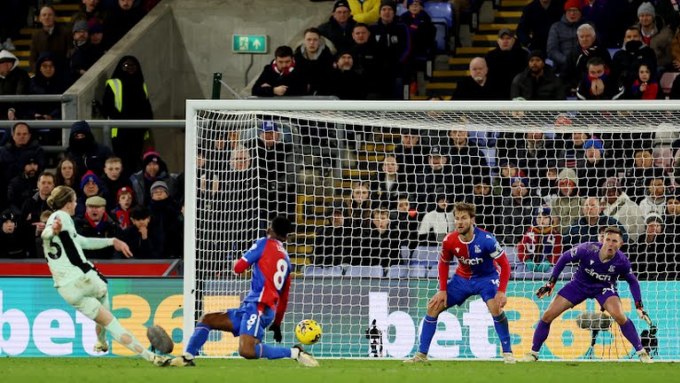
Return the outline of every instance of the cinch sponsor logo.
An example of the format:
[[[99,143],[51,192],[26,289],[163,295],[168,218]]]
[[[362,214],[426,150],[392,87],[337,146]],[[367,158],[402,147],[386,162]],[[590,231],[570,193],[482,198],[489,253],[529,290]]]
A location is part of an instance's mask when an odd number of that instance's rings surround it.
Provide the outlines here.
[[[483,263],[484,260],[481,258],[470,258],[458,257],[458,259],[460,263],[472,266],[477,265]]]
[[[585,271],[585,273],[598,280],[603,281],[609,281],[611,280],[611,276],[607,275],[603,275],[598,273],[593,270],[595,269],[586,268]]]

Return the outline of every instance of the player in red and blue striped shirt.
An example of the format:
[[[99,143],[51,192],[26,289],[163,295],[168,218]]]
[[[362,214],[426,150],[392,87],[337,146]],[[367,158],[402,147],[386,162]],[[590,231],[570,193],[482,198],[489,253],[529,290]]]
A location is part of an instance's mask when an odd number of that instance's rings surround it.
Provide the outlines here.
[[[437,326],[437,319],[440,313],[453,306],[460,305],[473,295],[480,295],[486,304],[494,320],[494,326],[501,342],[504,361],[508,363],[514,363],[507,317],[502,309],[507,301],[505,293],[510,274],[510,266],[505,253],[493,235],[475,226],[475,205],[468,203],[456,203],[454,213],[456,230],[445,237],[438,265],[439,277],[439,290],[428,303],[421,334],[419,350],[414,357],[406,362],[413,363],[427,361],[427,354]],[[447,282],[450,263],[454,257],[458,260],[458,266],[452,278]]]
[[[239,354],[246,359],[256,359],[263,358],[270,359],[291,358],[306,366],[314,367],[319,365],[315,359],[298,345],[291,348],[267,345],[261,342],[268,326],[276,342],[280,343],[282,339],[281,324],[286,310],[290,285],[290,260],[283,243],[291,229],[291,223],[287,218],[279,216],[273,219],[267,236],[256,240],[252,246],[234,265],[233,271],[239,275],[252,267],[251,289],[239,308],[225,311],[205,314],[199,320],[182,356],[174,359],[170,364],[174,366],[194,366],[193,360],[207,339],[210,331],[215,330],[230,332],[239,339]]]

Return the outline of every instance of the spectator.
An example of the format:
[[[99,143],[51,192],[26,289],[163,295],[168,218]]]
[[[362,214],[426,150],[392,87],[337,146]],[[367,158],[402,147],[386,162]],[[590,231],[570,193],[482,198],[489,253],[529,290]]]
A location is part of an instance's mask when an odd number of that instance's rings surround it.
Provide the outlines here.
[[[559,194],[553,201],[551,207],[551,213],[557,221],[556,224],[559,225],[560,231],[563,235],[567,231],[569,227],[577,221],[579,217],[582,199],[579,195],[578,188],[579,181],[575,170],[567,168],[560,171],[557,177]]]
[[[86,21],[81,20],[74,23],[72,31],[73,38],[72,43],[72,47],[69,53],[69,79],[71,83],[75,82],[96,62],[99,57],[90,43],[89,34],[89,27]]]
[[[654,52],[650,47],[643,43],[640,30],[638,26],[631,26],[626,31],[624,36],[622,49],[619,50],[614,54],[612,64],[612,75],[622,83],[628,89],[638,77],[637,70],[641,64],[646,64],[653,74],[657,74],[657,65],[656,56]]]
[[[487,64],[485,59],[481,57],[475,57],[470,61],[469,68],[470,75],[458,81],[457,86],[452,97],[453,100],[497,100],[502,99],[503,92],[496,83],[494,79],[489,77]]]
[[[353,18],[356,22],[368,25],[374,24],[378,21],[382,4],[387,1],[381,0],[347,0]]]
[[[548,57],[552,62],[557,73],[561,73],[564,69],[567,61],[567,55],[576,49],[578,42],[576,30],[583,23],[580,0],[567,0],[564,5],[564,16],[550,27],[547,43],[547,53]]]
[[[680,4],[678,4],[677,0],[657,0],[655,3],[655,10],[658,15],[664,20],[664,24],[669,26],[672,31],[676,31],[680,25]]]
[[[583,19],[593,26],[597,32],[599,45],[605,48],[611,48],[620,47],[620,43],[619,36],[623,33],[623,29],[631,24],[625,20],[631,16],[630,4],[623,4],[619,1],[613,0],[582,0],[583,5],[581,9],[583,15]],[[634,1],[627,1],[627,3],[634,3]]]
[[[454,191],[454,177],[452,169],[448,161],[449,159],[446,152],[440,147],[437,146],[430,149],[427,162],[422,173],[417,175],[417,194],[418,210],[422,212],[429,208],[436,203],[436,197],[439,195],[452,195]]]
[[[395,223],[394,230],[397,229],[401,247],[405,247],[412,250],[417,246],[417,234],[419,223],[419,215],[417,209],[412,204],[408,195],[405,194],[398,197],[397,202],[396,210],[390,214],[391,221]]]
[[[545,55],[542,51],[534,50],[529,55],[528,67],[522,72],[516,75],[511,85],[510,98],[515,99],[520,98],[526,100],[561,100],[565,99],[564,87],[561,81],[555,74],[551,66],[545,66]]]
[[[91,196],[86,199],[86,210],[82,218],[76,218],[75,223],[77,233],[82,236],[92,238],[116,238],[120,236],[121,231],[117,224],[110,218],[106,212],[106,200],[99,196]],[[111,246],[99,249],[83,249],[84,254],[87,259],[112,259],[114,254],[114,248]]]
[[[18,217],[11,209],[5,209],[0,216],[0,220],[2,225],[2,229],[0,232],[0,259],[4,258],[17,259],[26,259],[28,256],[28,252],[25,245],[25,239],[22,235],[18,223]]]
[[[324,93],[335,96],[344,100],[361,100],[366,99],[367,91],[367,87],[366,82],[369,80],[357,72],[354,63],[354,59],[351,50],[340,50],[335,61],[335,67],[327,80],[328,84],[327,88]]]
[[[426,213],[423,218],[418,229],[418,237],[420,246],[437,246],[443,240],[446,235],[455,229],[455,224],[453,212],[453,205],[449,196],[442,194],[436,196],[434,208]]]
[[[123,169],[122,160],[118,157],[111,157],[105,160],[104,174],[101,178],[102,182],[102,186],[107,199],[107,210],[109,211],[115,207],[118,202],[117,192],[122,188],[130,185],[129,175],[128,177],[123,176]]]
[[[417,186],[417,177],[423,173],[425,158],[422,147],[420,144],[420,137],[418,129],[401,129],[400,142],[395,146],[394,153],[399,170],[400,178],[405,180],[407,185],[407,192],[410,194],[415,193]]]
[[[338,51],[348,49],[353,45],[352,32],[356,22],[352,17],[349,5],[347,0],[338,0],[334,3],[331,16],[328,21],[318,26],[320,34],[330,40]]]
[[[309,28],[304,31],[304,39],[301,45],[297,47],[294,57],[295,67],[301,74],[306,84],[307,88],[306,93],[314,95],[322,93],[327,86],[333,66],[333,55],[325,43],[325,39],[321,35],[318,29],[314,28]]]
[[[33,159],[38,164],[39,168],[43,169],[45,164],[45,157],[43,149],[39,144],[37,140],[33,138],[30,126],[24,122],[16,122],[11,129],[11,140],[4,147],[0,148],[0,189],[3,191],[0,195],[0,207],[6,206],[7,188],[11,180],[24,172],[24,165],[28,159]]]
[[[506,160],[502,160],[500,163],[500,170],[498,176],[499,177],[495,177],[493,194],[498,195],[505,197],[510,195],[511,188],[513,179],[517,177],[524,177],[527,175],[523,170],[519,169],[515,162]]]
[[[519,261],[524,263],[528,271],[537,272],[548,272],[558,259],[562,252],[562,237],[558,229],[553,223],[553,219],[550,208],[544,206],[536,209],[533,218],[531,226],[517,246],[517,254]]]
[[[62,95],[67,88],[64,74],[56,66],[55,59],[51,53],[45,52],[38,57],[36,64],[34,77],[30,79],[29,94],[36,95]],[[28,116],[33,119],[56,120],[61,119],[61,102],[36,102],[29,107]],[[58,130],[59,140],[61,139],[61,129]]]
[[[645,2],[640,5],[637,11],[639,24],[638,25],[641,31],[642,42],[651,48],[655,53],[659,72],[667,70],[672,70],[672,64],[671,43],[674,33],[668,25],[664,25],[664,20],[660,17],[656,18],[656,12],[654,6],[649,2]]]
[[[88,24],[89,29],[88,29],[91,57],[94,64],[103,56],[106,51],[106,48],[104,42],[104,28],[102,24],[94,22],[96,23]]]
[[[372,199],[391,210],[395,208],[398,196],[401,195],[407,191],[407,186],[404,178],[399,175],[399,166],[394,155],[386,155],[381,165],[380,170],[373,179],[371,185],[371,190],[374,194]]]
[[[567,228],[563,243],[565,251],[583,242],[597,242],[600,229],[610,226],[616,226],[622,231],[624,245],[628,243],[628,234],[618,221],[615,218],[602,214],[602,208],[598,198],[594,197],[588,197],[583,200],[581,211],[581,215],[576,223]]]
[[[317,229],[315,242],[314,265],[338,265],[350,262],[351,250],[351,228],[346,223],[342,208],[334,208],[327,222],[327,224]]]
[[[102,174],[104,166],[105,160],[113,155],[110,147],[97,143],[92,132],[89,124],[85,121],[77,121],[71,125],[69,140],[69,146],[67,147],[65,155],[75,161],[74,171],[77,171],[76,175],[77,179],[88,171],[91,171],[98,176]]]
[[[10,180],[7,191],[7,200],[13,211],[19,213],[25,201],[31,198],[36,191],[38,178],[37,176],[40,169],[38,159],[30,157],[32,158],[26,158],[20,162],[23,170],[19,175],[17,175]]]
[[[644,221],[642,212],[637,204],[631,200],[629,196],[622,190],[620,183],[616,177],[609,177],[600,185],[601,205],[604,207],[603,214],[610,216],[619,221],[629,235],[631,242],[637,242],[639,237],[644,232]]]
[[[498,233],[502,243],[509,245],[518,243],[529,228],[531,224],[534,210],[540,205],[540,199],[530,192],[530,188],[529,179],[522,177],[514,177],[511,182],[510,196],[503,197],[502,204],[502,209],[503,231]]]
[[[32,36],[30,57],[29,62],[30,67],[34,68],[37,60],[40,54],[46,52],[51,52],[54,56],[58,67],[63,68],[66,62],[67,53],[71,45],[71,36],[67,30],[55,22],[55,9],[50,5],[44,5],[40,8],[39,17],[41,28],[33,32]]]
[[[151,199],[151,185],[157,181],[161,181],[165,182],[166,188],[170,196],[174,196],[174,181],[171,177],[168,171],[167,166],[161,158],[159,153],[154,151],[150,151],[145,153],[142,160],[143,164],[141,170],[133,174],[130,178],[131,185],[138,205],[149,206]]]
[[[604,145],[601,139],[592,138],[584,143],[583,148],[585,151],[582,158],[577,159],[577,167],[578,177],[580,181],[579,188],[582,195],[587,196],[598,196],[598,183],[605,179],[614,175],[615,169],[613,163],[605,155]]]
[[[45,171],[38,176],[37,187],[37,192],[29,199],[24,202],[21,209],[21,215],[23,218],[22,227],[27,243],[33,244],[37,241],[42,242],[40,237],[45,226],[43,221],[40,218],[43,212],[47,211],[52,212],[46,201],[55,186],[55,175],[49,172]],[[38,257],[36,246],[28,246],[28,250],[31,258]]]
[[[501,205],[500,197],[498,197],[492,194],[492,186],[489,177],[480,177],[475,177],[475,182],[473,190],[473,196],[472,200],[476,208],[476,224],[483,229],[487,231],[495,234],[497,233],[496,224],[497,218],[500,218],[500,213],[498,209]]]
[[[267,180],[267,211],[271,214],[289,214],[291,217],[295,210],[295,184],[289,181],[286,175],[289,174],[287,164],[294,162],[287,157],[292,153],[292,144],[283,141],[283,132],[279,129],[283,127],[273,121],[263,121],[260,128],[258,138],[255,149],[257,153],[259,176],[261,180]]]
[[[655,213],[661,215],[665,214],[666,206],[666,187],[668,186],[666,182],[667,179],[663,175],[658,173],[646,180],[646,196],[640,201],[639,206],[642,214],[645,216],[651,213]]]
[[[369,223],[371,215],[371,204],[369,183],[367,182],[356,181],[352,183],[352,188],[350,198],[345,201],[346,206],[345,207],[346,215],[349,220],[349,224],[352,230],[352,236],[353,240],[358,240],[361,236],[362,231],[370,226]],[[358,243],[354,242],[352,243],[353,251],[353,255],[357,255],[357,249]]]
[[[638,70],[638,75],[629,88],[626,89],[627,99],[644,100],[649,100],[664,99],[663,92],[656,78],[656,74],[652,72],[650,67],[644,63],[639,65]]]
[[[361,258],[352,262],[352,264],[369,265],[379,265],[383,267],[388,267],[399,263],[400,257],[400,243],[397,231],[393,230],[392,228],[388,210],[384,209],[375,209],[372,213],[369,227],[362,238],[361,249]]]
[[[118,0],[118,5],[108,12],[104,24],[105,29],[104,33],[105,41],[105,46],[108,50],[122,38],[143,18],[145,14],[144,10],[134,5],[134,0]]]
[[[165,257],[161,254],[162,244],[159,233],[155,232],[151,223],[152,219],[150,210],[144,206],[137,205],[130,210],[130,214],[131,225],[121,231],[120,239],[127,243],[131,251],[137,259],[160,259]]]
[[[426,70],[426,63],[434,58],[436,47],[436,39],[435,41],[436,30],[429,15],[424,10],[423,4],[425,0],[407,0],[407,11],[399,17],[400,22],[407,26],[411,43],[410,57],[407,64],[406,73],[411,84],[415,81],[417,72],[422,72]]]
[[[597,43],[597,38],[595,30],[591,24],[582,24],[577,29],[577,35],[578,41],[575,49],[568,53],[563,71],[560,77],[572,95],[579,83],[587,73],[587,63],[594,58],[597,57],[603,61],[606,68],[611,68],[611,57],[607,49]]]
[[[354,43],[350,49],[354,62],[354,67],[356,71],[366,82],[365,87],[367,94],[366,99],[378,99],[378,86],[377,81],[382,59],[379,54],[375,40],[371,38],[371,33],[368,26],[362,23],[358,23],[353,27],[352,36]]]
[[[528,52],[516,41],[514,33],[507,28],[503,28],[498,32],[497,46],[486,54],[485,58],[488,68],[489,77],[493,79],[496,85],[499,89],[499,97],[502,99],[509,99],[510,95],[511,85],[514,77],[523,71],[527,68],[527,58]]]
[[[88,23],[102,23],[106,19],[106,15],[100,3],[100,0],[83,0],[79,11],[72,16],[72,19],[75,24],[78,21],[83,20]]]
[[[577,165],[577,159],[585,157],[585,150],[583,147],[586,141],[590,138],[590,134],[581,132],[575,132],[570,134],[566,134],[564,137],[565,142],[564,161],[564,166],[570,168],[575,168]]]
[[[664,215],[665,219],[664,223],[667,243],[674,244],[673,252],[678,253],[677,249],[680,249],[680,189],[676,188],[674,193],[668,196],[666,203],[666,210]],[[680,271],[680,267],[676,266],[676,271]],[[680,265],[680,260],[674,264]]]
[[[587,74],[581,81],[576,92],[577,99],[585,100],[596,100],[619,99],[623,94],[625,90],[615,77],[610,75],[609,70],[606,66],[605,62],[599,57],[595,57],[587,61]]]
[[[644,217],[645,229],[637,243],[631,245],[628,251],[629,257],[634,271],[640,280],[661,281],[669,280],[669,276],[673,275],[677,278],[677,265],[678,257],[673,250],[675,244],[667,240],[664,230],[664,221],[661,215],[654,213],[650,213]]]
[[[626,194],[638,205],[646,195],[646,182],[653,177],[661,174],[661,170],[654,168],[654,161],[651,149],[639,149],[634,152],[634,161],[633,165],[625,168],[624,183],[626,190]]]
[[[154,118],[147,88],[139,61],[133,56],[125,56],[119,60],[110,80],[107,80],[102,105],[105,116],[111,120],[124,119],[150,120]],[[130,171],[140,168],[140,159],[149,140],[149,129],[123,128],[112,128],[111,132],[113,152],[122,159],[123,169]]]
[[[75,164],[73,160],[67,157],[60,160],[58,164],[56,169],[55,180],[55,186],[65,185],[70,187],[75,190],[79,189],[78,188],[78,181],[76,179],[77,170],[75,168]]]
[[[182,258],[183,250],[183,232],[182,217],[180,209],[170,197],[168,186],[164,181],[155,181],[151,187],[151,196],[150,207],[152,219],[150,225],[150,230],[159,233],[162,245],[160,252],[163,258]]]
[[[97,196],[104,198],[102,191],[103,190],[100,178],[91,171],[87,171],[80,180],[80,187],[78,191],[78,198],[75,212],[75,216],[80,218],[84,217],[87,205],[86,205],[88,198]]]
[[[0,96],[7,95],[19,95],[28,94],[30,79],[26,71],[18,67],[19,61],[17,57],[7,50],[2,50],[0,53]],[[16,120],[21,113],[20,107],[13,103],[4,104],[0,114],[0,119]]]
[[[135,200],[133,190],[128,186],[123,186],[116,192],[116,199],[117,203],[113,209],[111,209],[111,214],[114,218],[120,228],[124,230],[128,228],[131,224],[130,216],[130,212],[133,206]]]
[[[549,33],[551,26],[562,18],[563,14],[563,6],[564,0],[534,0],[523,8],[521,17],[517,26],[517,36],[521,45],[533,50],[539,50],[545,52]]]
[[[300,96],[306,94],[306,86],[301,72],[297,69],[292,49],[287,46],[279,46],[275,52],[275,58],[271,64],[266,65],[253,86],[252,91],[252,96],[264,97],[287,96]]]
[[[473,177],[488,177],[490,172],[485,155],[475,146],[469,143],[467,130],[449,130],[448,135],[448,140],[445,151],[448,153],[448,162],[450,163],[453,174],[453,201],[458,202],[466,200],[472,196],[474,182]]]
[[[403,79],[406,73],[407,66],[411,57],[412,44],[407,27],[396,19],[396,5],[393,1],[387,0],[382,0],[380,7],[380,17],[376,24],[370,27],[371,35],[375,42],[380,63],[377,82],[379,95],[379,99],[403,99]]]

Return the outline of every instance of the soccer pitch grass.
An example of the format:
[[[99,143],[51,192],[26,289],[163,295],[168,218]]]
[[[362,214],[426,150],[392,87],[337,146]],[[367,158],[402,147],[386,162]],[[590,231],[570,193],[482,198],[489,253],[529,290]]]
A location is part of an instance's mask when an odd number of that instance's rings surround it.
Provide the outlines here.
[[[581,362],[543,362],[506,365],[501,362],[469,361],[439,361],[424,365],[403,365],[402,361],[350,360],[320,360],[320,368],[304,368],[289,360],[270,361],[266,360],[252,361],[240,359],[198,359],[196,368],[159,368],[136,358],[0,358],[0,381],[27,383],[39,382],[62,383],[78,383],[191,382],[201,383],[212,382],[228,383],[237,382],[293,382],[297,383],[310,382],[332,383],[339,382],[394,382],[472,382],[517,383],[544,382],[554,383],[637,382],[676,382],[680,373],[680,363],[660,363],[645,365],[638,362],[613,363]]]

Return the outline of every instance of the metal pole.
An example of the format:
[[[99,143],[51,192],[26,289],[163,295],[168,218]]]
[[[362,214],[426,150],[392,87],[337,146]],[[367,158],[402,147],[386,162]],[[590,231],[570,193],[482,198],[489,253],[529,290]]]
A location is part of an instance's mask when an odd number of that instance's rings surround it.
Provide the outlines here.
[[[212,99],[216,100],[220,99],[221,91],[221,85],[222,73],[217,72],[213,74],[212,91]]]
[[[249,65],[246,70],[244,76],[244,87],[247,87],[248,85],[248,74],[254,63],[254,56],[251,52],[250,57],[250,61]]]

